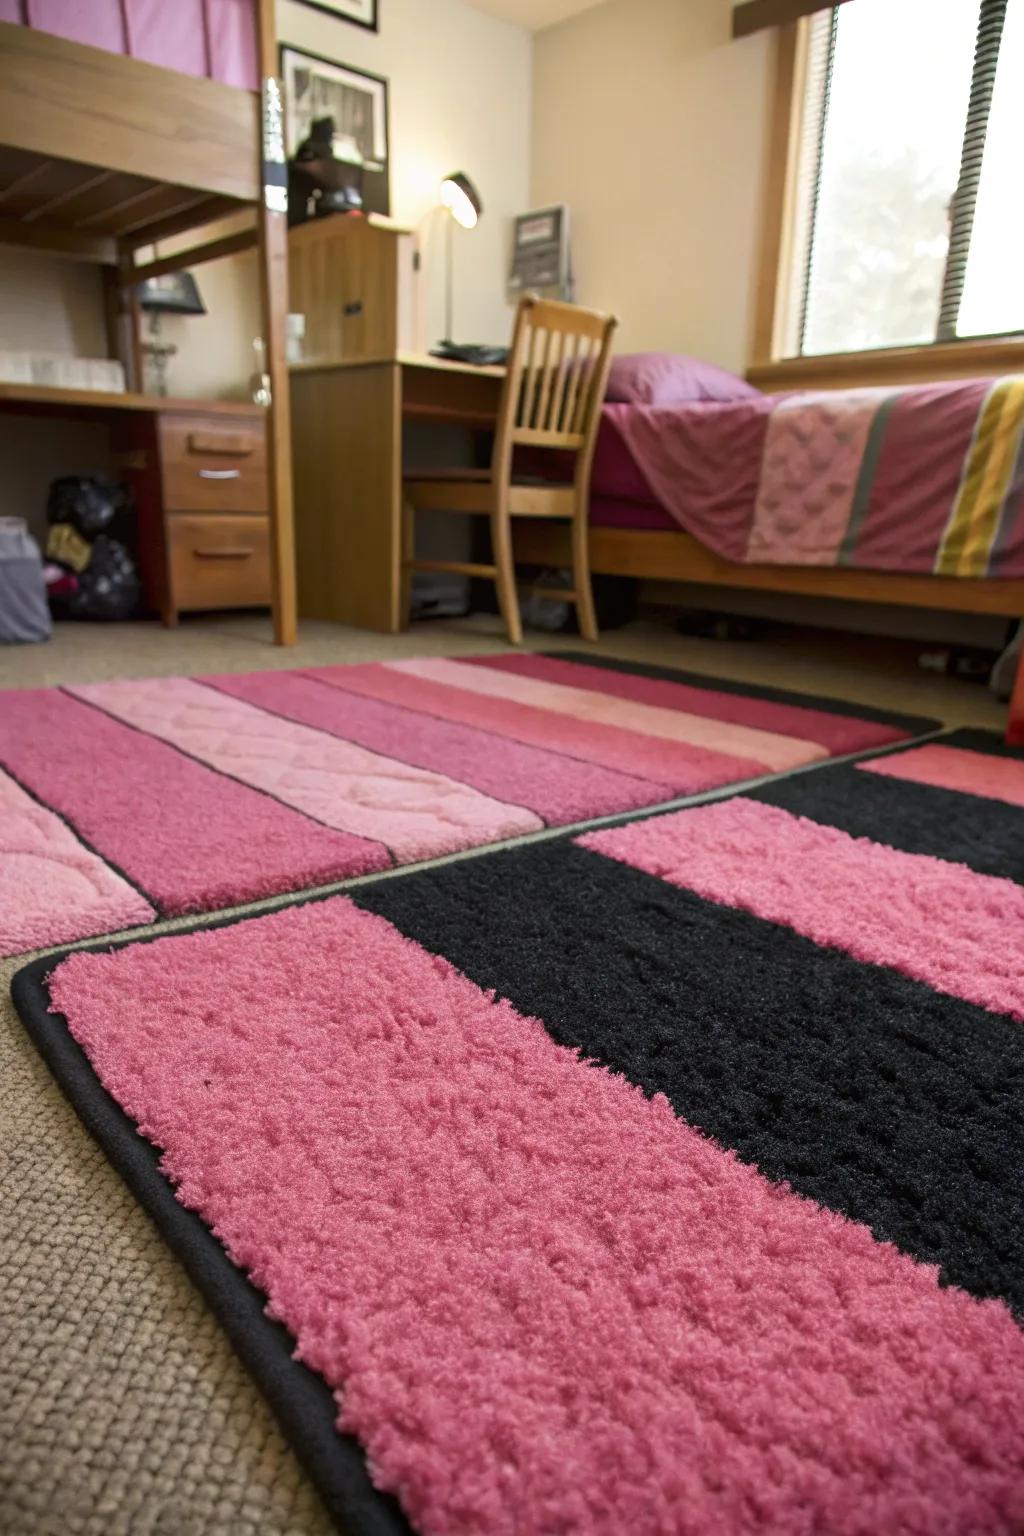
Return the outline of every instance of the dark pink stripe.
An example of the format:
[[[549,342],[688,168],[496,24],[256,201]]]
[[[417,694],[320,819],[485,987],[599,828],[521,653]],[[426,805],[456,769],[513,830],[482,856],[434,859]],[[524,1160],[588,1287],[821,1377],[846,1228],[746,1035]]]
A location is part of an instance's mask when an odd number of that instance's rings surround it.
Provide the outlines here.
[[[549,824],[563,824],[649,805],[667,796],[669,790],[637,778],[504,739],[499,746],[492,734],[341,690],[341,673],[334,687],[321,684],[314,669],[306,674],[268,672],[201,679],[226,693],[425,770],[437,771],[502,801],[531,809]]]
[[[618,672],[571,661],[520,653],[461,658],[475,665],[515,673],[542,681],[586,689],[642,703],[820,744],[836,755],[906,739],[907,732],[888,725],[830,713],[808,707],[776,703],[753,696],[735,695],[707,688]]]
[[[1004,1536],[1020,1532],[1024,1336],[1000,1301],[978,1302],[858,1225],[790,1193],[677,1119],[668,1104],[555,1044],[542,1027],[342,897],[231,926],[61,962],[50,992],[106,1087],[163,1153],[163,1170],[261,1290],[297,1342],[297,1356],[326,1379],[338,1398],[340,1427],[363,1441],[379,1488],[395,1492],[421,1536],[524,1536],[528,1533],[715,1533],[969,1533]]]
[[[41,799],[67,818],[82,835],[170,914],[192,912],[317,885],[388,867],[390,860],[384,845],[319,825],[302,814],[197,763],[168,746],[55,689],[7,692],[0,715],[0,759]]]
[[[580,844],[703,896],[790,927],[823,945],[844,950],[855,958],[898,970],[953,995],[1024,1020],[1024,888],[1008,880],[980,874],[929,856],[908,854],[793,815],[778,807],[738,798],[580,837]]]
[[[860,768],[881,775],[1002,801],[1008,804],[1024,807],[1024,757],[1016,759],[935,744],[856,765]]]
[[[664,738],[657,738],[520,703],[443,684],[380,664],[317,669],[316,677],[343,690],[399,704],[439,718],[475,726],[492,734],[643,779],[652,784],[661,798],[691,793],[758,776],[767,771],[763,764]]]

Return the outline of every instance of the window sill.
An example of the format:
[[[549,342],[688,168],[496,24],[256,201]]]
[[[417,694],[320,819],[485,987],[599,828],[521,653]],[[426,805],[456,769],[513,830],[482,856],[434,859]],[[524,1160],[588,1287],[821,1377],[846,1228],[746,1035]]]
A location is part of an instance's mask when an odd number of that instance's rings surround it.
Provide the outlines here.
[[[996,376],[1024,371],[1024,340],[1018,337],[998,340],[988,339],[786,359],[750,366],[745,373],[749,382],[768,393],[802,389],[824,389],[863,386],[912,384]]]

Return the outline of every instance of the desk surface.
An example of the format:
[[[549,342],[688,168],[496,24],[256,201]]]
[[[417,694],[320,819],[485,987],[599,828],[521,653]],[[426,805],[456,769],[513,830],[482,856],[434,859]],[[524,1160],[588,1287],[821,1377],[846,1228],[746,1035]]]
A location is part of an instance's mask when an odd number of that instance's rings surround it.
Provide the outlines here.
[[[131,411],[252,417],[264,415],[262,408],[246,401],[200,400],[125,392],[113,392],[5,383],[0,383],[0,410],[4,404],[31,405],[63,411],[96,411],[106,414],[112,411]]]
[[[370,367],[396,363],[404,368],[413,368],[445,373],[458,373],[481,377],[504,378],[506,369],[502,366],[478,366],[468,363],[434,357],[427,353],[400,351],[392,355],[348,360],[329,359],[325,360],[312,359],[290,364],[290,371],[300,373]]]

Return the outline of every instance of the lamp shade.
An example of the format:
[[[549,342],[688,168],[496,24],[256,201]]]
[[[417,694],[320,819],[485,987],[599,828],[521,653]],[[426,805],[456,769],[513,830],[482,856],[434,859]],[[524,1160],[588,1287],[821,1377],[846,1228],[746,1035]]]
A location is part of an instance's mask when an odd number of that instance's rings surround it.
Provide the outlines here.
[[[467,229],[475,227],[483,210],[482,200],[475,186],[468,176],[462,172],[453,172],[442,179],[440,190],[440,200],[460,226]]]
[[[169,313],[187,315],[205,315],[206,311],[195,278],[187,270],[156,276],[145,280],[136,286],[140,307],[147,312]]]

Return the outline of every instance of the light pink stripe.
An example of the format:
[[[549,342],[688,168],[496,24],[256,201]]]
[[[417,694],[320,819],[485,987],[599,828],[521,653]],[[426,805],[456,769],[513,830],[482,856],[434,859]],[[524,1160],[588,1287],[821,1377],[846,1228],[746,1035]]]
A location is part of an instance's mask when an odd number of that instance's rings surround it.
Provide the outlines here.
[[[928,856],[905,853],[790,814],[782,808],[738,798],[580,837],[584,846],[713,900],[788,926],[821,944],[846,951],[857,959],[893,968],[955,996],[1024,1020],[1024,887]]]
[[[569,716],[414,677],[380,664],[317,669],[316,678],[350,692],[400,704],[438,718],[470,724],[493,734],[646,779],[668,799],[672,794],[688,794],[758,776],[766,772],[763,764],[606,725],[597,725]]]
[[[715,688],[713,678],[706,687],[644,676],[557,658],[524,653],[466,658],[475,666],[489,668],[594,691],[653,705],[818,743],[834,756],[907,739],[907,730],[850,715],[832,713],[823,708],[780,703],[749,694],[734,694]]]
[[[42,800],[66,817],[83,837],[152,897],[165,916],[193,912],[327,883],[389,867],[390,861],[384,845],[325,827],[245,785],[234,782],[64,692],[50,689],[4,693],[0,707],[0,759]]]
[[[223,692],[424,769],[439,772],[510,804],[527,807],[553,826],[645,806],[670,797],[671,791],[638,778],[507,740],[498,747],[493,734],[341,690],[341,686],[324,687],[315,674],[265,672],[203,679]]]
[[[151,922],[157,914],[147,901],[74,836],[56,814],[36,803],[9,775],[0,770],[0,955],[8,955]]]
[[[379,1488],[396,1492],[421,1536],[523,1536],[557,1532],[604,1536],[720,1536],[970,1532],[1014,1536],[1022,1530],[1024,1336],[1001,1301],[977,1301],[854,1223],[774,1184],[675,1117],[668,1104],[555,1044],[543,1029],[371,915],[338,898],[220,929],[63,961],[50,990],[105,1086],[164,1154],[163,1169],[261,1290],[298,1343],[297,1355],[335,1390],[341,1427],[362,1439]]]
[[[1024,807],[1024,758],[1015,759],[936,744],[922,747],[874,761],[857,765],[865,770],[886,776],[1002,801],[1008,804]]]
[[[426,858],[541,828],[541,819],[524,809],[504,805],[442,775],[428,773],[309,728],[278,718],[188,679],[169,678],[95,684],[71,690],[126,721],[188,752],[191,756],[260,789],[331,827],[385,844],[401,863]]]
[[[538,707],[593,723],[609,725],[668,740],[696,745],[761,763],[776,772],[829,756],[819,744],[708,718],[621,699],[583,689],[526,678],[445,659],[414,659],[388,663],[389,667],[419,677],[514,702]]]

